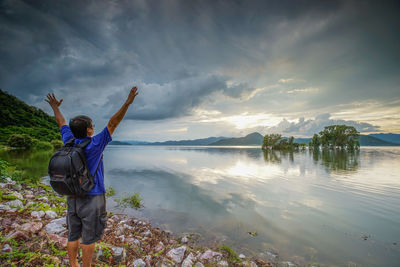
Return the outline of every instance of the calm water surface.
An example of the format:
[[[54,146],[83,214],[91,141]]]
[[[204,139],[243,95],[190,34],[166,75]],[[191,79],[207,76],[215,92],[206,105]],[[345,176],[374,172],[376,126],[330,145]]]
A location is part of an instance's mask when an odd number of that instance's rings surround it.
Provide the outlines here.
[[[144,199],[145,208],[139,212],[124,210],[149,219],[155,224],[176,233],[188,232],[201,234],[200,242],[213,245],[224,243],[247,255],[254,253],[263,257],[273,257],[272,254],[279,254],[280,260],[288,260],[304,265],[314,262],[330,265],[346,266],[352,263],[373,266],[400,266],[400,149],[396,147],[376,148],[364,148],[355,153],[322,151],[318,152],[305,151],[294,153],[269,152],[264,154],[259,148],[171,147],[142,146],[110,146],[105,153],[106,185],[114,187],[118,195],[138,191]],[[255,231],[258,235],[253,237],[247,233]],[[110,201],[110,209],[114,202]]]
[[[114,146],[109,146],[104,153],[107,186],[111,186],[117,191],[117,197],[138,191],[144,200],[144,208],[138,211],[127,209],[123,210],[136,216],[150,219],[153,224],[176,233],[198,233],[200,243],[210,245],[228,244],[238,252],[248,256],[255,255],[271,259],[275,253],[279,255],[278,261],[291,261],[304,266],[310,263],[319,263],[325,266],[400,266],[400,147],[362,147],[361,151],[354,153],[325,151],[317,152],[307,151],[292,153],[271,152],[263,153],[259,148],[207,147]],[[26,169],[45,174],[49,155],[42,154],[21,156],[2,153],[0,157],[12,162],[19,161]],[[112,198],[107,201],[109,210],[118,210]],[[251,236],[247,232],[257,232],[258,236]]]

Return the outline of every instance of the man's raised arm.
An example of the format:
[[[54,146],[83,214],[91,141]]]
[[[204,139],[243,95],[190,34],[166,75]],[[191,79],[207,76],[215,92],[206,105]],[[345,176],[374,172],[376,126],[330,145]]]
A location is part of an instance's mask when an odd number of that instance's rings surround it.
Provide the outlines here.
[[[117,112],[112,116],[107,125],[108,130],[110,134],[111,135],[112,135],[114,131],[121,121],[125,115],[130,105],[131,104],[138,93],[137,92],[137,88],[135,85],[131,90],[127,99],[118,112]]]
[[[53,110],[55,118],[60,128],[65,125],[67,125],[66,121],[64,117],[59,109],[59,107],[61,104],[63,100],[62,98],[59,102],[56,98],[54,94],[55,93],[49,94],[51,93],[47,94],[47,99],[44,100],[49,103]]]

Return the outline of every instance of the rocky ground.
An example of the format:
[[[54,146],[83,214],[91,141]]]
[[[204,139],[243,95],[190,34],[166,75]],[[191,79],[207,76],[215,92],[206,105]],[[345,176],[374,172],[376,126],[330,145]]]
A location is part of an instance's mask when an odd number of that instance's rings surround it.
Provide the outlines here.
[[[49,186],[42,184],[35,186],[20,185],[6,177],[6,183],[0,183],[0,266],[68,266],[69,262],[66,253],[67,236],[66,219],[66,202],[64,197],[57,196]],[[249,259],[243,254],[238,255],[228,248],[222,249],[211,249],[203,247],[197,247],[190,242],[190,236],[185,236],[181,238],[174,237],[172,234],[151,226],[148,221],[129,218],[125,215],[109,213],[106,227],[102,241],[97,243],[94,258],[94,265],[99,266],[190,266],[277,266],[272,263],[268,263],[259,259]]]

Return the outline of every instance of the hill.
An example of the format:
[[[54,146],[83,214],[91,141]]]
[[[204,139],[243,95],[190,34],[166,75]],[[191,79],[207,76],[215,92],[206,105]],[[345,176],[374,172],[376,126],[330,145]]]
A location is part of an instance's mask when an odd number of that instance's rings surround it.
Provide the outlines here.
[[[234,138],[228,138],[217,141],[210,144],[208,145],[219,146],[239,146],[244,145],[242,146],[252,145],[256,145],[260,146],[262,145],[263,137],[260,133],[255,132],[250,134],[249,134],[244,137]]]
[[[50,116],[42,110],[32,106],[27,105],[26,103],[0,89],[0,143],[5,143],[8,139],[10,135],[15,133],[20,134],[27,134],[34,138],[44,141],[51,141],[57,139],[61,139],[59,128],[54,118]]]
[[[162,142],[158,142],[148,143],[144,145],[208,145],[212,143],[217,142],[221,140],[226,139],[226,137],[208,137],[208,138],[189,140],[168,141]]]
[[[400,144],[400,134],[386,133],[382,133],[378,134],[372,134],[368,135],[370,136],[381,139],[382,140],[388,142]]]
[[[399,146],[400,144],[398,144],[390,142],[385,141],[370,135],[360,135],[359,140],[361,146]]]
[[[108,144],[113,145],[131,145],[131,144],[125,141],[112,141]]]

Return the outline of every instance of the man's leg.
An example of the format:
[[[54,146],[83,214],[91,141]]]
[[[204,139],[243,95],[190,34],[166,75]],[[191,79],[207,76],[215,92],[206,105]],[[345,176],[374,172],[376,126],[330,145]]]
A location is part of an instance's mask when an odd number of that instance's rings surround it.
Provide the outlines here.
[[[90,267],[92,262],[92,259],[95,247],[95,241],[94,243],[86,245],[85,244],[81,244],[82,248],[83,260],[83,267]]]
[[[79,267],[78,261],[77,260],[77,256],[79,248],[80,243],[79,239],[75,241],[69,241],[67,244],[67,249],[70,265],[72,267]]]

